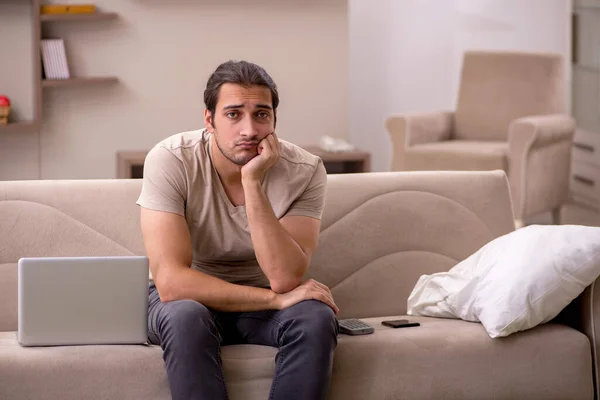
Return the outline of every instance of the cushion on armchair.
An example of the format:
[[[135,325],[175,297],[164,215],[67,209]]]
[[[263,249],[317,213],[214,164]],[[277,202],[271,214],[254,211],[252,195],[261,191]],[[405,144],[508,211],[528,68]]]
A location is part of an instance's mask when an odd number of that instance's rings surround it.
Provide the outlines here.
[[[421,144],[410,147],[406,150],[405,159],[406,170],[502,170],[507,171],[507,158],[509,145],[508,142],[486,141],[447,140],[443,141]]]

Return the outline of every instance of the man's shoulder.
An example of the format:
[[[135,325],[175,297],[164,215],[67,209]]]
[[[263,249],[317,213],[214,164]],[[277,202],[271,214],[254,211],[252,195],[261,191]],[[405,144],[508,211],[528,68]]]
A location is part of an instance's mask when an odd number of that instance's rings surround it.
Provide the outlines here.
[[[298,146],[288,142],[280,140],[280,160],[269,174],[271,178],[267,194],[269,198],[274,200],[276,215],[280,217],[287,215],[303,216],[321,219],[327,183],[327,174],[321,158]]]
[[[282,161],[283,166],[293,167],[295,168],[299,167],[302,168],[303,166],[308,169],[313,170],[319,165],[320,159],[319,157],[311,153],[299,146],[287,141],[280,139],[280,158]]]
[[[162,148],[172,153],[177,153],[193,151],[199,146],[205,143],[207,136],[205,128],[197,130],[181,132],[170,136],[162,140],[155,145],[153,149]]]

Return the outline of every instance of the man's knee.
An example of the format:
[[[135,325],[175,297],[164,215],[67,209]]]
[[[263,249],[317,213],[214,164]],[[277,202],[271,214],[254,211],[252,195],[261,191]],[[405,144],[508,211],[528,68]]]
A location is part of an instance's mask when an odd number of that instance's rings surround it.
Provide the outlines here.
[[[296,324],[295,328],[302,336],[311,341],[323,341],[328,342],[329,339],[337,337],[339,330],[339,326],[335,314],[331,308],[324,303],[314,300],[309,300],[297,304],[298,308],[295,320]]]
[[[195,342],[207,340],[212,340],[216,338],[217,332],[211,311],[203,305],[193,300],[180,300],[166,303],[160,329],[164,340],[168,337],[172,339],[183,339],[188,338]]]

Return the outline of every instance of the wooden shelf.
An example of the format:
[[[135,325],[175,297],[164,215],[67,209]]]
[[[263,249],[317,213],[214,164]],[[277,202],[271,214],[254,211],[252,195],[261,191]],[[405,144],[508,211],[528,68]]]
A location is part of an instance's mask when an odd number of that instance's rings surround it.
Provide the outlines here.
[[[80,21],[103,20],[114,19],[119,15],[114,12],[95,12],[97,13],[83,14],[41,14],[40,17],[41,22],[64,21]]]
[[[42,88],[59,87],[81,86],[90,85],[107,84],[118,83],[118,77],[78,77],[74,78],[60,80],[42,80]]]
[[[5,125],[0,125],[0,134],[15,132],[24,132],[39,131],[42,124],[42,107],[44,98],[43,94],[43,90],[47,88],[74,87],[93,85],[106,85],[118,83],[120,79],[112,76],[104,77],[100,76],[96,77],[75,77],[71,79],[61,80],[50,80],[40,79],[42,72],[41,41],[43,38],[42,29],[45,28],[44,22],[66,22],[71,21],[90,22],[117,19],[119,15],[115,12],[98,12],[86,14],[40,14],[40,6],[43,0],[11,0],[17,2],[29,3],[32,11],[30,14],[32,30],[30,35],[31,41],[33,65],[31,78],[33,82],[34,91],[32,101],[34,117],[29,121],[10,122]],[[25,45],[24,41],[21,45]],[[1,3],[5,0],[0,0]],[[23,40],[27,41],[26,37]]]
[[[0,124],[0,133],[17,132],[26,132],[36,130],[38,127],[38,123],[31,121],[26,121],[22,122],[10,122],[4,125]]]
[[[336,152],[332,152],[326,151],[317,146],[305,146],[304,149],[313,154],[321,158],[328,174],[341,173],[347,173],[370,172],[370,153],[359,150]]]

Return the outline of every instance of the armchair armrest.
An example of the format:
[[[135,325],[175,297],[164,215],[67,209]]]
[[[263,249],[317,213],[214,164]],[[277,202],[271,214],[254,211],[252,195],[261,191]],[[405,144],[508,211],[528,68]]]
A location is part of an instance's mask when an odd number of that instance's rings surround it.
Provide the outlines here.
[[[571,146],[576,127],[574,119],[570,116],[561,114],[548,115],[519,118],[511,123],[508,134],[509,150],[509,168],[508,172],[515,217],[521,219],[526,216],[558,207],[565,201],[568,194],[568,190],[571,159]]]
[[[454,116],[454,112],[435,112],[433,113],[415,113],[391,116],[386,119],[385,126],[392,142],[393,155],[392,166],[392,170],[404,170],[404,153],[407,148],[415,145],[440,141],[450,139],[452,131],[452,127]]]
[[[575,121],[571,116],[562,114],[555,114],[551,115],[535,116],[520,118],[512,122],[509,128],[508,140],[511,146],[517,146],[523,148],[529,146],[533,148],[543,147],[562,140],[572,141],[576,126]]]

